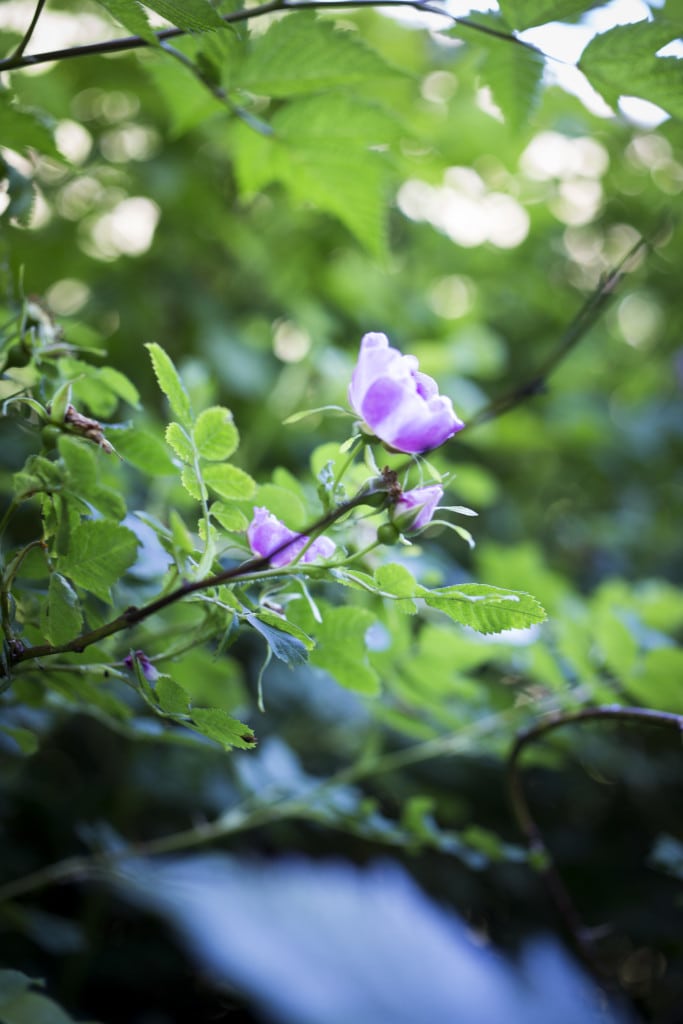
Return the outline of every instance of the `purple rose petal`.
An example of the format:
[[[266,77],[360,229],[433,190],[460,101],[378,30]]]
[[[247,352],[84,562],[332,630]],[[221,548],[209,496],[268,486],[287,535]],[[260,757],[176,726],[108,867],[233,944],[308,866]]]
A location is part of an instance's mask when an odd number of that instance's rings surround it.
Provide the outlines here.
[[[255,507],[254,516],[247,530],[247,539],[254,555],[265,558],[276,552],[270,559],[271,566],[277,568],[287,565],[294,561],[310,541],[308,536],[294,532],[287,527],[264,507]],[[328,559],[335,552],[336,544],[328,537],[319,537],[314,540],[301,559],[301,563],[309,563],[318,558]]]
[[[403,526],[404,532],[412,532],[425,528],[431,521],[436,508],[443,495],[443,488],[439,485],[435,484],[415,488],[402,494],[396,503],[393,512],[394,518],[400,516],[404,521],[411,510],[415,510],[415,517],[411,520],[407,520],[408,525]]]
[[[439,395],[437,384],[432,378],[418,370],[418,361],[414,356],[404,355],[389,345],[387,337],[380,333],[370,333],[363,336],[358,361],[353,373],[348,393],[350,404],[372,432],[391,448],[409,454],[416,454],[438,447],[465,426],[455,413],[449,398]]]

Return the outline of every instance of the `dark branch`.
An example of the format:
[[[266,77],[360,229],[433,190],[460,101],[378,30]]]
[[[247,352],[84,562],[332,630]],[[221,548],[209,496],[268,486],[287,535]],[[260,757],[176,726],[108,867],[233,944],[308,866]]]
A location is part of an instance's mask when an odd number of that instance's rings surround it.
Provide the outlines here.
[[[22,39],[9,59],[15,61],[21,59],[32,37],[41,13],[45,5],[46,0],[38,0],[30,23]]]
[[[556,346],[530,380],[526,381],[494,400],[471,418],[465,426],[470,429],[503,415],[528,399],[545,392],[549,378],[555,369],[589,332],[597,321],[623,279],[629,272],[635,258],[641,250],[652,247],[657,241],[641,237],[617,265],[606,274],[561,336]]]
[[[607,705],[572,712],[556,713],[518,734],[508,759],[508,787],[511,804],[518,825],[526,840],[532,860],[544,881],[577,952],[591,972],[599,977],[598,962],[593,940],[582,920],[546,845],[541,831],[532,813],[524,791],[520,763],[525,749],[548,733],[564,726],[590,721],[617,721],[635,724],[643,724],[675,729],[683,736],[683,715],[643,708]]]
[[[286,0],[271,0],[260,5],[231,12],[220,17],[226,25],[247,21],[278,11],[285,11],[378,8],[410,8],[427,13],[439,15],[449,20],[452,24],[541,53],[536,48],[515,36],[465,18],[459,18],[436,6],[419,0],[380,0],[376,3],[364,0],[305,0],[301,2],[290,2]],[[23,51],[33,31],[33,25],[20,47],[11,56],[0,62],[0,71],[16,70],[45,63],[61,61],[80,57],[118,53],[154,46],[153,42],[139,36],[132,36],[29,55],[25,55]],[[155,33],[157,42],[161,43],[188,34],[186,30],[175,27]],[[34,18],[36,21],[45,0],[42,1]]]

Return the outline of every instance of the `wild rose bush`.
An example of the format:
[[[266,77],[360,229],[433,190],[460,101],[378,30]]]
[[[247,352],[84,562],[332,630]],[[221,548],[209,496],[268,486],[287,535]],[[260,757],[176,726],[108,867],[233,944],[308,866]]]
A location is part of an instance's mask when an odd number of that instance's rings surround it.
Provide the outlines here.
[[[153,367],[173,418],[165,429],[165,452],[135,424],[123,430],[84,416],[76,403],[93,404],[81,381],[95,388],[102,378],[50,317],[34,304],[16,313],[12,342],[29,338],[35,358],[51,364],[56,376],[51,392],[25,390],[5,403],[44,444],[15,476],[15,497],[2,524],[7,528],[29,503],[40,508],[41,533],[15,552],[9,582],[13,592],[13,616],[5,624],[7,685],[25,676],[65,694],[63,676],[50,673],[57,654],[75,666],[86,663],[106,684],[97,695],[101,712],[114,720],[131,716],[119,687],[133,688],[139,699],[172,729],[196,731],[225,747],[254,745],[254,729],[232,716],[230,706],[206,706],[173,677],[173,664],[197,644],[231,645],[240,632],[253,631],[265,645],[265,659],[256,685],[259,708],[265,708],[266,669],[272,656],[293,667],[307,660],[328,672],[342,685],[370,695],[380,692],[382,678],[373,664],[366,634],[385,619],[390,605],[436,611],[487,634],[542,621],[544,612],[532,597],[469,582],[427,588],[419,580],[419,561],[409,551],[424,530],[450,528],[471,544],[471,535],[451,519],[472,510],[452,505],[447,519],[434,519],[449,479],[434,480],[435,469],[421,457],[444,443],[465,426],[431,378],[420,372],[416,358],[398,353],[383,334],[365,334],[348,389],[353,432],[319,474],[315,507],[311,483],[286,478],[288,486],[261,485],[233,459],[240,447],[239,429],[227,407],[194,410],[184,383],[166,352],[157,344],[148,345]],[[116,489],[117,461],[170,474],[196,504],[196,518],[180,516],[170,505],[163,516],[129,512]],[[185,634],[164,640],[157,621],[181,605],[192,605],[198,617]],[[36,586],[24,590],[20,574],[30,551],[43,553]],[[106,379],[118,396],[135,403],[135,384],[120,375]],[[144,599],[132,605],[129,598],[135,579],[145,579]],[[75,357],[68,363],[58,361],[65,347]],[[293,520],[309,515],[305,530]],[[351,492],[344,488],[349,476],[356,481]]]

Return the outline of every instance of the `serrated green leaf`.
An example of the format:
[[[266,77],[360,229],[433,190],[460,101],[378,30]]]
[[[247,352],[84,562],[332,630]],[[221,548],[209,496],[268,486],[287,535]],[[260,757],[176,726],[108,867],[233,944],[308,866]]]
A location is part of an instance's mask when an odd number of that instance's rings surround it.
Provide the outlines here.
[[[0,93],[0,138],[3,146],[21,153],[29,149],[35,149],[42,154],[49,156],[62,162],[63,158],[56,146],[48,122],[47,115],[42,115],[36,112],[21,109],[13,105],[10,92],[3,89]]]
[[[683,649],[671,647],[654,649],[647,652],[637,668],[622,680],[627,692],[643,705],[676,713],[683,713]]]
[[[110,588],[136,560],[138,541],[134,533],[122,526],[104,520],[84,521],[76,527],[70,539],[68,553],[59,560],[59,570],[77,585],[89,591],[107,603],[111,601]]]
[[[293,634],[295,627],[273,615],[267,615],[260,612],[253,615],[248,615],[247,620],[253,628],[265,638],[272,653],[280,660],[291,666],[306,663],[308,656],[308,650],[314,646],[308,637],[309,646],[298,636]],[[299,634],[306,635],[300,630],[296,630]]]
[[[369,610],[356,607],[333,607],[325,609],[322,623],[315,626],[315,636],[317,645],[310,655],[311,663],[324,669],[344,687],[368,695],[376,695],[381,688],[378,675],[369,663],[365,637],[366,630],[375,622],[375,617]]]
[[[196,550],[195,543],[189,530],[181,517],[174,508],[172,509],[169,516],[169,523],[175,548],[182,554],[189,555],[194,554]]]
[[[193,467],[187,465],[183,467],[181,474],[181,481],[183,486],[190,495],[197,500],[201,500],[206,497],[206,489],[202,482],[198,477]]]
[[[275,113],[272,120],[273,136],[268,139],[240,125],[235,125],[235,168],[241,191],[249,196],[273,182],[283,183],[295,201],[308,205],[312,204],[338,218],[374,254],[383,255],[386,245],[386,209],[395,171],[384,149],[396,139],[401,129],[396,119],[383,109],[352,96],[325,94],[289,103]]]
[[[66,435],[61,435],[58,440],[58,448],[67,470],[71,486],[78,492],[82,492],[85,497],[93,486],[97,485],[98,469],[94,448],[91,443]]]
[[[479,41],[486,51],[486,55],[480,67],[480,71],[482,83],[489,86],[494,100],[502,112],[505,122],[514,130],[520,129],[527,123],[537,100],[544,68],[544,58],[540,53],[527,47],[511,45],[503,40],[483,35]]]
[[[683,118],[683,60],[675,57],[657,57],[655,52],[679,36],[678,27],[662,18],[652,22],[640,22],[619,26],[594,37],[583,52],[578,65],[590,82],[611,106],[615,107],[620,96],[637,96],[656,104],[677,118]]]
[[[379,588],[398,597],[417,597],[423,589],[417,582],[410,571],[404,566],[397,563],[390,563],[379,567],[375,572],[375,579]]]
[[[256,489],[256,483],[251,476],[237,467],[226,464],[213,464],[203,468],[202,472],[205,483],[223,498],[230,500],[247,500],[253,495]]]
[[[232,717],[222,709],[216,708],[194,708],[191,713],[193,721],[198,731],[208,738],[217,742],[226,750],[235,747],[242,749],[248,749],[254,746],[256,741],[253,731],[245,724]]]
[[[248,520],[242,511],[234,506],[222,501],[216,501],[211,506],[210,513],[225,530],[229,532],[240,532],[246,530],[248,524]]]
[[[601,6],[604,0],[499,0],[499,5],[503,16],[508,26],[513,29],[520,30],[554,21],[572,18],[597,6]],[[479,19],[476,13],[473,19]]]
[[[205,410],[198,416],[194,430],[194,440],[200,456],[205,459],[215,461],[226,459],[234,453],[239,443],[239,437],[237,429],[234,424],[232,414],[229,409],[219,406],[215,406]]]
[[[192,429],[192,415],[189,397],[178,373],[171,359],[162,347],[155,343],[148,343],[146,346],[150,354],[155,374],[160,388],[167,398],[172,412],[186,429]]]
[[[189,31],[197,31],[212,30],[225,27],[225,23],[221,19],[208,0],[144,0],[145,6],[149,8],[179,28]]]
[[[175,474],[176,469],[161,438],[151,432],[137,426],[109,432],[108,433],[119,455],[133,466],[152,476],[162,476]]]
[[[9,202],[3,214],[7,219],[14,218],[23,226],[27,226],[30,221],[35,202],[36,193],[34,184],[31,178],[23,174],[11,165],[0,158],[0,170],[7,179],[8,187]]]
[[[392,563],[379,567],[375,573],[375,579],[380,590],[394,595],[399,599],[395,606],[401,611],[408,614],[414,614],[417,609],[412,598],[419,595],[421,588],[407,568],[397,563]]]
[[[382,58],[363,43],[356,34],[340,30],[329,22],[318,19],[315,15],[298,12],[295,16],[289,16],[274,23],[265,34],[254,41],[251,53],[243,65],[235,84],[257,94],[282,97],[334,88],[346,88],[373,80],[401,76],[402,72],[387,65]]]
[[[165,435],[165,440],[183,462],[187,464],[192,465],[194,461],[194,452],[191,440],[187,433],[179,423],[173,421],[166,426]]]
[[[0,725],[0,731],[10,737],[18,746],[22,755],[29,756],[35,753],[39,748],[38,738],[34,732],[25,728],[4,725]],[[3,1005],[0,997],[0,1018],[4,1019],[2,1016]]]
[[[427,605],[443,612],[455,621],[486,634],[497,633],[512,629],[522,629],[544,621],[547,616],[541,605],[530,594],[510,591],[483,584],[465,584],[428,591],[425,587],[422,595]]]
[[[189,696],[182,686],[172,679],[162,675],[157,681],[155,685],[155,692],[161,710],[169,714],[187,714],[189,710]]]
[[[139,36],[150,43],[158,42],[156,35],[150,26],[145,13],[137,0],[96,0],[108,13],[131,33]]]
[[[41,618],[41,628],[48,642],[54,645],[59,645],[74,639],[81,631],[83,623],[83,616],[78,596],[67,580],[60,573],[52,573],[49,580],[47,600],[43,603]]]
[[[99,380],[103,383],[119,398],[135,408],[139,408],[140,404],[140,396],[138,390],[126,375],[113,367],[107,366],[99,369],[97,375]]]

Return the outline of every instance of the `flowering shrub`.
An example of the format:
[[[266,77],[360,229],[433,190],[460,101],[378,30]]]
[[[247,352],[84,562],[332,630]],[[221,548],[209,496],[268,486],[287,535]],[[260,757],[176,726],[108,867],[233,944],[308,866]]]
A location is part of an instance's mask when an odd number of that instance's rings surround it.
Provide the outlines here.
[[[349,388],[348,395],[351,406],[364,422],[368,429],[392,449],[408,454],[418,454],[438,447],[465,426],[454,412],[450,398],[439,395],[437,383],[429,376],[418,371],[418,360],[413,356],[400,354],[398,350],[390,346],[386,335],[379,333],[368,333],[362,338],[360,353]]]

